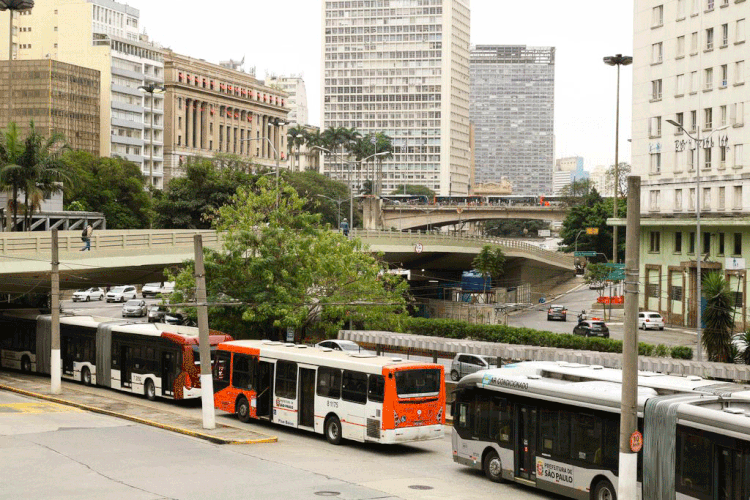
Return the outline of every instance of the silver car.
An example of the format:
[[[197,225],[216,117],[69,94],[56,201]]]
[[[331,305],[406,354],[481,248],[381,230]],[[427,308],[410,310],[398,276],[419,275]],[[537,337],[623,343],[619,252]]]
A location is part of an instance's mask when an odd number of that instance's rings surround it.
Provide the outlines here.
[[[128,300],[123,306],[122,313],[122,317],[143,317],[147,315],[148,311],[148,307],[145,301],[141,299]]]
[[[487,369],[496,368],[499,366],[497,358],[489,356],[470,354],[459,353],[454,358],[451,364],[450,376],[452,381],[457,381],[462,377],[468,374]]]
[[[84,301],[99,300],[99,301],[103,300],[105,293],[103,289],[98,287],[93,287],[83,290],[79,290],[74,293],[72,297],[73,302]]]

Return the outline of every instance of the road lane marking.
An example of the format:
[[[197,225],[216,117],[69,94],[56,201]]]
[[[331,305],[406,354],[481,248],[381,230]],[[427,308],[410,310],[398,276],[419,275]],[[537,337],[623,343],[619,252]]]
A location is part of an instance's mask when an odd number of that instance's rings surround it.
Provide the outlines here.
[[[30,414],[34,414],[64,412],[82,412],[82,410],[64,405],[48,402],[31,402],[27,403],[10,403],[0,404],[0,415],[5,414],[17,414],[21,413]]]

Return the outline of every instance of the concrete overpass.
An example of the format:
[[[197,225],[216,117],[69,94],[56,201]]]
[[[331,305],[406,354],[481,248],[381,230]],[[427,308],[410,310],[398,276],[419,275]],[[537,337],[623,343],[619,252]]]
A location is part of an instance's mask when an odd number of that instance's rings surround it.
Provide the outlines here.
[[[529,219],[562,222],[567,214],[567,209],[559,206],[536,206],[514,205],[510,206],[482,205],[422,205],[400,204],[394,205],[384,204],[382,199],[366,198],[363,201],[363,218],[364,228],[369,230],[390,229],[402,230],[417,229],[427,229],[470,222],[486,221],[508,219]]]
[[[79,231],[59,231],[60,284],[61,290],[129,283],[142,283],[162,280],[162,269],[172,266],[180,266],[183,262],[194,258],[193,235],[202,234],[205,248],[221,249],[221,235],[212,230],[103,230],[94,232],[90,252],[81,252],[82,244]],[[507,270],[505,278],[509,280],[537,283],[571,273],[573,269],[573,256],[544,250],[522,241],[415,232],[377,231],[354,231],[351,235],[358,237],[375,252],[382,252],[384,260],[395,266],[428,272],[437,275],[445,272],[454,273],[472,268],[471,263],[484,245],[499,245],[507,256]],[[28,232],[24,233],[0,233],[0,293],[48,293],[50,288],[50,232]]]

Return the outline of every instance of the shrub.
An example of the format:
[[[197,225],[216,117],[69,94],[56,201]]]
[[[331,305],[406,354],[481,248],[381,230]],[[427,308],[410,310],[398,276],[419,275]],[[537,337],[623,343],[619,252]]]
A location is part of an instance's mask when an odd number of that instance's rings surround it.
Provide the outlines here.
[[[662,344],[658,344],[654,350],[653,355],[653,356],[658,357],[668,357],[670,354],[670,350],[667,346]]]
[[[691,347],[685,346],[676,346],[671,348],[671,357],[675,359],[680,359],[691,360],[693,357],[693,351]]]

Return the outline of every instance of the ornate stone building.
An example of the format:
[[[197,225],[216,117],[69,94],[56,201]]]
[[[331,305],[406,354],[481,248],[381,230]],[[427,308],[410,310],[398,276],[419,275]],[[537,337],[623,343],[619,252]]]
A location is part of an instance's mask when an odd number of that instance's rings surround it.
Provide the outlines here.
[[[183,165],[193,157],[213,157],[220,153],[231,154],[275,169],[278,151],[281,168],[287,168],[286,123],[289,109],[285,92],[264,85],[253,75],[172,52],[168,50],[164,52],[165,84],[165,183],[183,173]]]

